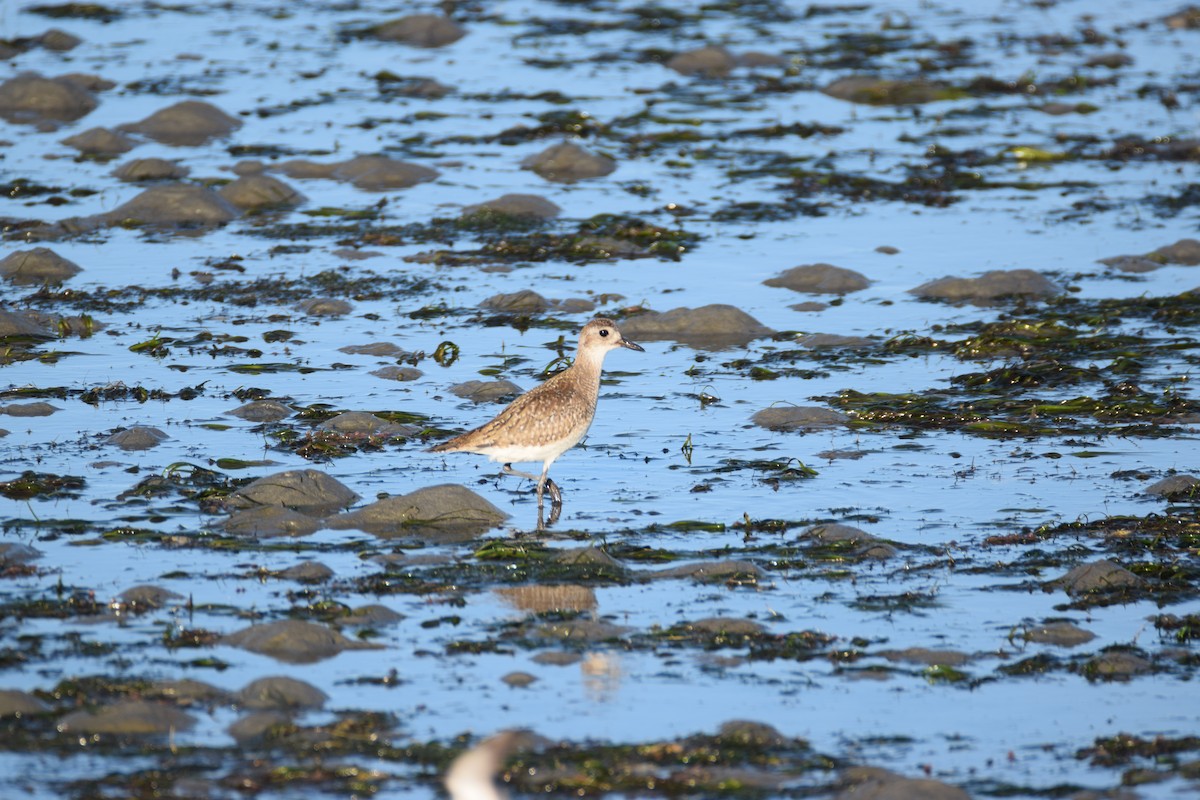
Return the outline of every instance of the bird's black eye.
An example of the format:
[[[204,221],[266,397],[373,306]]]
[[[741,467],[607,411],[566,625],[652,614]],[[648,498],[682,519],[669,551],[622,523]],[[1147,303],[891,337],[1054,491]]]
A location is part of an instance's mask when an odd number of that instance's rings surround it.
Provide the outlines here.
[[[609,334],[609,330],[607,329],[601,329],[598,334],[602,337],[607,337]]]

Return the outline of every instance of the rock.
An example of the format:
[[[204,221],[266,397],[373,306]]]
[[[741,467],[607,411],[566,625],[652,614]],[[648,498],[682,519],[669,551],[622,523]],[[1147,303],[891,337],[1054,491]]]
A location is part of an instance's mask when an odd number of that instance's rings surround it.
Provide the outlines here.
[[[323,297],[309,299],[297,304],[295,309],[314,316],[342,316],[352,312],[353,306],[345,300],[334,298]]]
[[[344,412],[319,424],[315,429],[347,435],[356,435],[365,437],[410,438],[419,433],[420,429],[415,426],[395,423],[366,412]]]
[[[0,278],[19,285],[59,284],[83,271],[73,262],[44,247],[37,247],[27,250],[18,250],[0,260]]]
[[[309,561],[287,568],[276,573],[276,577],[286,580],[290,580],[305,583],[320,583],[329,580],[335,574],[331,568],[321,563]]]
[[[19,542],[0,542],[0,568],[28,563],[41,557],[43,553],[35,548]]]
[[[135,132],[161,143],[172,146],[199,146],[213,139],[227,136],[242,126],[242,122],[209,103],[201,101],[186,100],[160,110],[138,122],[120,126],[119,130]]]
[[[199,703],[214,704],[218,703],[223,704],[229,702],[230,698],[229,693],[224,690],[205,682],[192,679],[181,679],[177,680],[155,681],[150,694],[154,696],[170,699],[178,703],[190,705]]]
[[[1012,296],[1050,296],[1061,292],[1060,287],[1038,272],[1026,269],[988,271],[978,278],[947,277],[928,282],[910,290],[909,293],[922,297],[959,301],[964,300],[989,300]]]
[[[0,337],[27,337],[39,339],[49,339],[56,338],[54,333],[40,319],[26,311],[13,312],[0,307]]]
[[[462,38],[466,32],[461,26],[447,17],[430,14],[414,14],[386,22],[368,29],[367,33],[375,38],[423,48],[437,48],[446,46],[455,42]]]
[[[546,585],[533,584],[494,589],[494,593],[504,602],[521,611],[534,614],[592,612],[598,608],[598,602],[594,591],[591,587],[575,585]]]
[[[718,729],[717,737],[726,741],[731,742],[740,748],[753,747],[762,749],[780,747],[790,744],[790,740],[771,725],[754,721],[740,720],[732,720],[722,724]]]
[[[404,382],[416,380],[423,376],[424,373],[418,369],[410,367],[388,366],[370,372],[371,375],[384,379]]]
[[[129,226],[211,226],[224,224],[239,217],[241,212],[216,192],[206,187],[181,183],[175,183],[149,187],[116,209],[94,218],[102,224]]]
[[[250,626],[222,638],[222,643],[291,663],[311,663],[332,657],[345,650],[356,649],[383,649],[378,645],[353,641],[326,627],[296,620],[286,620]]]
[[[571,183],[581,180],[606,176],[615,171],[617,164],[612,158],[602,155],[594,154],[572,143],[565,142],[553,146],[535,155],[528,157],[521,162],[522,168],[530,169],[546,180],[563,183]]]
[[[1110,650],[1088,661],[1084,668],[1085,675],[1111,680],[1127,680],[1134,676],[1152,671],[1152,665],[1150,661],[1136,654],[1121,650]]]
[[[1124,587],[1139,587],[1143,585],[1142,579],[1124,568],[1108,560],[1099,560],[1075,567],[1063,576],[1048,583],[1049,587],[1063,588],[1069,595],[1076,596],[1096,592],[1101,592]]]
[[[62,409],[60,409],[45,401],[37,401],[28,403],[16,403],[0,406],[0,414],[3,414],[15,417],[43,417],[51,415]]]
[[[492,402],[505,402],[521,394],[523,390],[511,381],[505,380],[486,381],[472,380],[451,386],[449,390],[452,394],[461,398],[468,399],[475,403]]]
[[[737,56],[737,61],[738,65],[748,67],[753,69],[757,68],[768,67],[786,66],[788,62],[785,58],[777,55],[755,51],[747,51]]]
[[[439,175],[436,170],[382,156],[360,156],[346,161],[324,164],[301,160],[287,161],[274,168],[293,178],[322,178],[348,182],[361,189],[372,191],[384,191],[392,189],[405,188],[436,179]]]
[[[128,183],[140,183],[144,181],[154,181],[177,180],[187,177],[191,170],[164,158],[136,158],[131,161],[127,161],[113,171],[113,178]]]
[[[411,357],[411,353],[390,342],[375,342],[370,344],[360,345],[349,345],[338,348],[339,352],[350,354],[361,354],[392,358],[401,359]]]
[[[228,414],[248,421],[262,423],[276,422],[293,415],[293,410],[283,403],[276,400],[265,399],[250,402],[231,410]]]
[[[370,604],[353,609],[351,613],[340,618],[336,621],[339,626],[375,627],[394,624],[406,618],[385,605]]]
[[[760,635],[766,633],[766,627],[752,620],[741,618],[711,617],[690,622],[682,623],[685,628],[713,635],[748,636]]]
[[[1148,256],[1160,258],[1167,263],[1194,266],[1200,264],[1200,241],[1188,238],[1180,240],[1171,245],[1160,248],[1152,252]]]
[[[183,600],[182,595],[159,586],[149,585],[139,585],[126,590],[119,595],[120,599],[131,607],[131,612],[138,613],[163,608],[175,600]]]
[[[722,582],[732,577],[743,576],[750,576],[757,580],[764,576],[762,569],[752,562],[739,560],[727,560],[714,562],[701,562],[680,565],[657,571],[646,573],[647,577],[658,579],[669,579],[689,577],[701,582],[708,583]]]
[[[960,788],[932,779],[910,779],[875,767],[853,767],[842,771],[840,782],[844,788],[835,796],[834,800],[971,800],[970,795]]]
[[[56,52],[66,52],[72,50],[81,44],[83,40],[68,32],[55,28],[51,28],[36,37],[37,41],[43,48]]]
[[[919,647],[912,647],[902,650],[895,650],[881,651],[879,655],[893,662],[915,663],[930,666],[944,666],[959,667],[969,662],[971,657],[966,654],[958,651],[944,650],[935,650]]]
[[[244,210],[259,210],[293,208],[305,202],[306,198],[294,189],[276,178],[265,175],[250,175],[238,179],[221,187],[217,192],[233,205]]]
[[[70,122],[85,116],[97,107],[98,102],[92,94],[76,82],[64,77],[50,79],[35,73],[22,73],[0,84],[0,116],[12,123]]]
[[[1200,495],[1200,478],[1190,475],[1172,475],[1158,481],[1143,489],[1144,494],[1168,498],[1173,496],[1182,495],[1188,497]]]
[[[718,349],[744,345],[754,339],[772,335],[775,331],[763,325],[749,315],[731,305],[713,304],[694,309],[678,308],[665,312],[648,311],[623,319],[620,324],[622,332],[637,341],[675,340],[701,349]]]
[[[926,80],[890,80],[861,75],[838,79],[820,90],[825,94],[838,99],[856,103],[879,106],[917,105],[944,99],[947,95],[946,87]]]
[[[500,678],[501,681],[511,687],[516,688],[525,688],[537,681],[537,677],[527,672],[514,671],[506,674]]]
[[[533,314],[541,313],[550,308],[550,301],[531,289],[524,289],[514,293],[494,295],[484,300],[481,304],[483,308],[510,313]]]
[[[335,479],[322,472],[311,469],[286,471],[263,477],[229,495],[228,502],[234,508],[245,509],[261,506],[276,505],[311,514],[324,514],[345,508],[357,501],[359,496]]]
[[[237,720],[226,729],[229,734],[239,744],[250,744],[260,740],[273,729],[288,725],[292,722],[290,716],[284,713],[276,711],[263,711],[250,714]]]
[[[107,444],[114,445],[125,451],[136,451],[152,449],[170,438],[166,433],[154,427],[137,425],[113,433],[103,441]]]
[[[294,510],[275,505],[252,508],[235,513],[225,520],[222,527],[226,532],[234,535],[267,538],[282,536],[300,537],[309,535],[320,529],[321,525],[320,521]]]
[[[824,263],[818,263],[794,267],[785,271],[778,276],[762,281],[765,286],[786,288],[799,292],[814,294],[846,294],[867,288],[871,283],[866,277],[855,271]]]
[[[841,348],[864,347],[873,346],[877,343],[869,337],[857,336],[852,336],[824,333],[815,333],[800,337],[797,341],[800,346],[810,349],[822,349]]]
[[[42,714],[50,711],[50,707],[34,696],[25,692],[17,690],[0,689],[0,719],[7,717],[17,717],[35,714]]]
[[[859,547],[858,556],[883,560],[897,556],[897,550],[885,541],[856,527],[837,523],[814,525],[802,532],[801,537],[806,537],[825,543],[849,542]]]
[[[1094,634],[1069,622],[1060,621],[1027,628],[1022,637],[1027,641],[1064,647],[1074,647],[1089,642],[1095,638]]]
[[[625,565],[606,551],[591,545],[581,547],[557,549],[548,559],[553,562],[579,566],[583,565],[604,567],[617,571],[625,571]]]
[[[620,640],[635,630],[631,627],[617,625],[601,620],[591,620],[579,618],[572,620],[547,622],[536,629],[536,635],[545,638],[573,642],[611,642]]]
[[[1144,273],[1159,269],[1164,265],[1159,261],[1145,256],[1123,255],[1101,259],[1098,262],[1123,272],[1134,273]]]
[[[707,78],[718,78],[726,76],[738,65],[738,61],[724,46],[708,46],[679,53],[670,58],[666,63],[666,67],[686,76],[698,75]]]
[[[62,139],[61,143],[78,150],[83,154],[97,156],[114,156],[127,152],[139,144],[133,139],[118,132],[102,127],[95,127],[81,133]]]
[[[552,202],[540,196],[531,194],[509,193],[495,199],[463,208],[462,216],[470,216],[485,213],[498,214],[513,217],[523,217],[547,220],[555,218],[561,213],[561,208]]]
[[[257,679],[248,684],[237,693],[236,700],[244,708],[256,710],[284,710],[317,709],[322,708],[329,699],[328,695],[318,688],[304,681],[284,676],[273,676]]]
[[[774,406],[756,412],[750,419],[753,424],[773,430],[788,431],[826,428],[845,424],[849,418],[845,415],[833,410],[814,406]]]
[[[358,529],[384,537],[403,535],[420,536],[429,535],[438,537],[440,541],[462,541],[470,539],[500,525],[509,516],[471,490],[459,485],[448,484],[423,488],[405,495],[386,498],[354,511],[339,515],[327,521],[328,526],[337,529]]]
[[[58,731],[73,733],[131,735],[164,735],[189,730],[196,722],[193,717],[175,707],[159,703],[139,700],[125,700],[91,711],[80,709],[63,717],[58,722]]]

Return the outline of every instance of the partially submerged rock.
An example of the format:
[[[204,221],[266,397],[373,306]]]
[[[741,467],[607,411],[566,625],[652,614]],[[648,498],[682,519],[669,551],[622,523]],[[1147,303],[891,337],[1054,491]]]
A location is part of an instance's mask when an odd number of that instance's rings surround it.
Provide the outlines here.
[[[215,191],[206,187],[183,183],[175,183],[149,187],[130,200],[111,211],[93,218],[85,218],[79,222],[95,220],[97,224],[91,227],[106,225],[118,225],[130,227],[145,226],[198,226],[205,227],[225,224],[239,217],[242,212]]]
[[[97,107],[99,101],[77,81],[66,77],[48,78],[36,73],[27,72],[12,77],[0,84],[0,117],[14,123],[70,122],[85,116]]]
[[[844,788],[835,796],[834,800],[971,800],[970,795],[962,789],[940,781],[924,778],[914,779],[900,776],[880,768],[870,767],[853,767],[842,771],[840,782]]]
[[[160,158],[145,158],[127,161],[113,171],[112,175],[121,181],[135,183],[140,182],[166,180],[178,180],[187,176],[191,172],[188,168],[172,161]]]
[[[451,386],[449,390],[454,395],[471,401],[475,403],[494,402],[504,402],[512,399],[521,394],[523,390],[516,384],[505,379],[490,381],[471,380]]]
[[[824,263],[817,263],[794,267],[773,278],[762,281],[765,286],[786,288],[794,291],[812,294],[846,294],[867,288],[870,284],[869,279],[855,271]]]
[[[295,306],[296,310],[315,316],[341,316],[353,312],[353,306],[347,301],[340,298],[324,297],[306,299]]]
[[[105,443],[114,445],[125,451],[136,451],[152,449],[170,438],[166,433],[159,429],[151,426],[136,425],[113,433],[105,439]]]
[[[433,536],[442,541],[460,541],[472,538],[500,525],[509,516],[480,496],[462,485],[444,484],[420,489],[405,495],[386,498],[356,510],[332,518],[327,521],[329,527],[337,529],[357,529],[381,536]]]
[[[1102,559],[1075,567],[1063,576],[1048,583],[1048,587],[1060,587],[1070,595],[1075,596],[1118,589],[1139,587],[1143,585],[1142,579],[1128,570],[1110,561]]]
[[[105,157],[111,157],[127,152],[137,146],[137,141],[119,132],[102,127],[96,127],[61,140],[63,144],[78,150],[85,155]]]
[[[1027,628],[1022,637],[1027,641],[1064,647],[1073,647],[1090,642],[1096,635],[1067,621],[1057,621]]]
[[[902,650],[890,650],[882,651],[878,654],[890,661],[912,663],[930,666],[946,666],[957,667],[965,664],[970,661],[970,656],[959,651],[947,650],[936,650],[920,647],[912,647]]]
[[[1190,266],[1200,265],[1200,240],[1186,238],[1178,241],[1171,245],[1161,247],[1149,254],[1149,256],[1163,260],[1167,263]]]
[[[522,167],[533,171],[546,180],[563,183],[571,183],[581,180],[606,176],[612,173],[617,167],[615,160],[607,156],[592,153],[573,143],[563,142],[525,159],[521,163]]]
[[[1200,478],[1190,475],[1172,475],[1155,482],[1143,490],[1144,494],[1163,497],[1200,495]]]
[[[247,627],[222,638],[222,643],[291,663],[311,663],[332,657],[345,650],[354,649],[382,649],[380,645],[354,641],[327,627],[297,620],[284,620]]]
[[[370,372],[371,375],[387,380],[392,380],[402,382],[412,381],[422,377],[424,373],[420,370],[412,367],[390,366],[386,366]]]
[[[166,588],[154,585],[139,585],[126,590],[119,595],[120,600],[128,605],[133,612],[142,612],[162,608],[170,604],[174,601],[184,599],[181,595]]]
[[[40,417],[49,416],[62,409],[44,401],[35,401],[27,403],[13,403],[0,406],[0,414],[18,417]]]
[[[409,438],[420,432],[417,426],[394,423],[367,412],[345,412],[318,424],[317,430],[333,432],[345,435],[354,435],[391,438]]]
[[[311,469],[286,471],[263,477],[229,495],[228,504],[234,508],[244,509],[268,505],[276,505],[311,514],[326,514],[349,506],[358,500],[359,496],[337,480],[322,472]]]
[[[952,95],[945,86],[922,79],[908,80],[894,80],[865,75],[857,75],[837,79],[822,89],[823,93],[835,98],[855,103],[880,106],[889,105],[917,105],[948,98]]]
[[[319,520],[292,509],[276,505],[252,507],[235,513],[225,520],[222,527],[226,532],[234,535],[265,538],[281,536],[301,537],[309,535],[320,529],[321,524]]]
[[[209,103],[195,100],[186,100],[160,110],[137,122],[120,126],[118,130],[135,132],[161,143],[172,146],[199,146],[213,139],[227,136],[242,126],[242,122]]]
[[[798,338],[797,342],[800,346],[810,349],[850,348],[874,346],[877,342],[869,337],[826,333],[813,333]]]
[[[697,75],[708,78],[717,78],[727,76],[738,64],[738,59],[724,46],[706,46],[696,49],[677,53],[666,62],[666,67],[686,76]]]
[[[273,168],[294,179],[330,179],[349,183],[361,189],[371,191],[385,191],[393,189],[406,188],[435,179],[440,175],[437,171],[426,167],[381,156],[359,156],[345,161],[325,164],[304,160],[292,160],[277,165]]]
[[[773,430],[789,431],[827,428],[845,424],[849,418],[842,413],[826,408],[811,406],[774,406],[756,412],[750,419],[753,424]]]
[[[322,708],[329,699],[328,695],[320,689],[307,682],[285,676],[271,676],[258,679],[248,684],[237,693],[236,698],[238,704],[245,708],[257,710],[290,710]]]
[[[928,282],[910,290],[911,294],[923,297],[956,301],[984,301],[1013,296],[1024,296],[1041,297],[1055,295],[1062,291],[1060,287],[1040,273],[1029,269],[989,271],[976,278],[947,277]]]
[[[368,29],[366,33],[375,38],[423,48],[437,48],[446,46],[455,42],[462,38],[466,32],[460,25],[447,17],[431,14],[414,14],[379,24]]]
[[[801,538],[809,538],[822,543],[848,543],[857,547],[857,554],[862,557],[884,560],[897,555],[897,549],[880,538],[853,526],[837,523],[815,525],[807,529],[801,534]]]
[[[763,325],[749,315],[731,305],[713,304],[694,309],[678,308],[665,312],[646,311],[622,320],[620,324],[623,332],[635,341],[675,340],[698,348],[713,349],[745,345],[754,339],[772,335],[776,331]]]
[[[162,735],[188,730],[194,726],[195,720],[192,716],[174,707],[160,703],[140,700],[125,700],[91,711],[82,709],[68,714],[58,721],[58,729],[63,732],[94,734],[135,735]]]
[[[37,247],[27,250],[18,250],[10,254],[0,261],[0,278],[19,285],[59,284],[83,271],[73,262],[44,247]]]
[[[514,217],[524,217],[545,220],[556,218],[561,212],[561,208],[552,202],[538,195],[515,193],[509,193],[492,200],[468,206],[463,209],[462,216],[469,216],[485,213],[491,213]]]
[[[302,204],[307,199],[303,195],[287,184],[270,176],[258,174],[241,177],[221,187],[217,192],[236,207],[245,210],[256,210],[292,208]]]
[[[551,304],[545,297],[530,289],[524,289],[514,293],[494,295],[482,301],[481,306],[488,309],[512,313],[531,314],[541,313],[549,309]]]
[[[1088,661],[1084,667],[1084,673],[1090,677],[1111,680],[1128,680],[1132,677],[1152,671],[1153,665],[1150,661],[1135,653],[1124,650],[1110,650]]]
[[[28,693],[17,690],[0,689],[0,719],[7,717],[22,716],[47,713],[50,709],[43,701]]]
[[[293,410],[282,402],[270,399],[250,401],[226,413],[248,421],[262,423],[276,422],[293,415]]]
[[[50,330],[41,318],[26,310],[12,311],[0,307],[0,337],[11,338],[19,337],[37,339],[50,339],[55,337],[54,333]]]

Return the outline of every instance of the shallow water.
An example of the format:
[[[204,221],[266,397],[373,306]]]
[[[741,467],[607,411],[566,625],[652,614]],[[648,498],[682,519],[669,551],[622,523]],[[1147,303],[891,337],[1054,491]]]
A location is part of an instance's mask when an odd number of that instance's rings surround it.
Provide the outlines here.
[[[1196,160],[1074,158],[1026,165],[1006,153],[1017,145],[1058,152],[1094,136],[1093,153],[1122,137],[1196,137],[1200,31],[1166,29],[1163,3],[880,3],[807,13],[808,5],[750,4],[740,13],[720,7],[655,31],[620,27],[564,36],[538,20],[629,21],[636,3],[480,3],[456,9],[469,35],[447,48],[423,50],[338,34],[426,8],[409,4],[239,4],[218,11],[116,3],[124,17],[108,24],[5,9],[0,39],[62,27],[85,41],[66,55],[35,49],[12,59],[7,72],[93,72],[117,83],[89,116],[51,132],[0,122],[4,177],[97,192],[56,206],[35,197],[0,202],[0,216],[55,221],[111,210],[140,191],[108,175],[126,157],[180,159],[196,178],[231,178],[238,147],[266,146],[321,162],[380,152],[439,169],[440,179],[405,190],[371,194],[331,180],[286,180],[309,198],[300,209],[195,235],[115,229],[45,244],[85,269],[67,285],[76,291],[195,289],[194,270],[213,272],[215,285],[341,271],[346,277],[381,276],[382,297],[347,297],[354,311],[338,319],[310,316],[268,293],[256,305],[149,295],[134,310],[92,311],[106,330],[42,346],[65,355],[4,365],[5,403],[24,402],[18,388],[139,386],[171,393],[204,384],[195,399],[84,402],[68,395],[51,417],[0,417],[0,482],[30,470],[86,479],[79,496],[0,502],[4,541],[30,544],[43,553],[33,571],[0,578],[0,651],[15,654],[40,640],[38,656],[0,659],[0,688],[50,692],[60,681],[92,675],[151,680],[197,678],[233,692],[263,675],[293,675],[330,694],[327,709],[297,717],[312,726],[354,709],[394,713],[402,739],[439,741],[525,726],[555,740],[637,742],[712,732],[729,719],[757,719],[834,757],[942,779],[980,795],[1043,796],[1059,787],[1116,788],[1131,765],[1096,766],[1078,752],[1116,734],[1174,739],[1200,735],[1200,711],[1187,700],[1195,677],[1195,645],[1160,635],[1148,617],[1200,613],[1194,581],[1171,599],[1067,609],[1068,595],[1038,587],[1076,564],[1113,555],[1086,533],[1038,542],[1051,565],[1035,567],[1027,545],[989,542],[1043,525],[1160,513],[1167,503],[1137,493],[1170,471],[1196,472],[1196,424],[1175,424],[1168,435],[1061,435],[1002,438],[891,426],[783,434],[750,425],[752,413],[777,403],[825,405],[841,391],[931,394],[949,388],[951,377],[998,367],[1006,360],[884,354],[787,363],[819,374],[752,381],[737,363],[796,347],[787,337],[711,352],[672,342],[644,342],[646,353],[615,352],[587,445],[564,454],[551,471],[567,500],[549,546],[656,547],[684,560],[753,559],[766,572],[751,586],[681,579],[598,583],[594,616],[633,629],[627,638],[578,646],[585,660],[566,667],[533,662],[549,645],[450,655],[454,643],[494,641],[527,616],[470,579],[437,592],[376,595],[355,589],[381,569],[367,557],[396,548],[366,533],[324,530],[300,540],[208,549],[224,518],[186,500],[119,499],[142,479],[190,464],[214,470],[217,458],[272,463],[223,471],[236,480],[316,466],[369,500],[438,483],[463,482],[513,516],[493,537],[536,536],[529,483],[500,478],[482,457],[433,455],[416,439],[314,464],[230,412],[250,386],[303,407],[419,413],[442,429],[468,429],[499,409],[458,400],[446,390],[492,366],[527,390],[554,356],[562,325],[486,327],[476,309],[490,295],[530,288],[550,298],[601,297],[596,314],[731,302],[774,330],[888,338],[906,333],[962,338],[934,327],[996,321],[1010,308],[921,302],[907,290],[941,276],[1028,267],[1048,274],[1081,300],[1171,296],[1200,286],[1196,268],[1176,265],[1134,277],[1106,270],[1096,259],[1151,251],[1197,233],[1195,205],[1170,214],[1152,200],[1195,184]],[[363,247],[382,255],[354,262],[336,256],[342,235],[284,239],[271,226],[323,221],[304,210],[385,206],[379,226],[457,216],[462,206],[514,191],[546,195],[573,221],[616,212],[703,237],[682,259],[516,262],[506,272],[405,262],[442,242]],[[780,203],[787,164],[899,182],[936,147],[1001,155],[977,168],[991,182],[1052,184],[961,190],[949,206],[818,194],[822,215],[724,220],[713,214],[738,202]],[[298,613],[315,601],[386,604],[406,619],[373,632],[383,650],[349,651],[312,665],[289,664],[224,645],[167,649],[163,631],[206,630],[221,634]],[[951,41],[971,40],[962,61],[932,74],[956,86],[980,75],[1051,82],[1076,74],[1115,81],[1060,98],[1095,105],[1095,113],[1052,116],[1034,108],[1056,96],[999,94],[900,107],[849,104],[816,90],[851,72],[905,77]],[[230,139],[182,149],[148,142],[113,162],[79,159],[58,140],[94,126],[130,123],[194,93],[244,121]],[[162,751],[66,752],[0,744],[0,781],[29,797],[90,796],[73,781],[164,767]],[[735,649],[629,644],[638,636],[711,616],[755,619],[774,634],[814,630],[837,637],[828,657],[748,661]],[[618,159],[613,175],[570,185],[548,183],[518,164],[563,136],[502,143],[485,137],[573,108],[613,127],[580,143]],[[779,566],[770,547],[797,546],[808,522],[852,523],[900,548],[897,558]],[[795,86],[774,92],[744,67],[723,81],[683,77],[638,54],[713,44],[786,56],[789,65],[755,71]],[[149,582],[189,599],[127,620],[23,615],[18,604],[82,591],[102,603]],[[820,261],[859,270],[873,285],[816,314],[788,308],[812,297],[761,284],[788,267]],[[1111,646],[1138,648],[1156,667],[1127,681],[1089,680],[1080,668],[1013,677],[997,670],[1040,653],[1079,663]],[[462,350],[448,367],[424,359],[420,380],[397,384],[368,374],[394,360],[338,351],[377,340],[428,353],[449,340]],[[1154,333],[1192,343],[1149,364],[1138,382],[1189,396],[1197,328]],[[232,751],[233,708],[216,706],[174,745]],[[914,646],[969,654],[961,682],[879,654]],[[1097,635],[1076,650],[1024,642],[1014,631],[1063,617]],[[433,76],[457,91],[440,100],[384,96],[371,75]],[[358,759],[389,774],[375,797],[433,795],[429,770]],[[264,351],[259,358],[175,343],[161,359],[129,350],[155,335],[186,341],[205,333]],[[136,424],[160,427],[171,440],[135,454],[102,443],[112,430]],[[818,470],[814,479],[778,481],[753,468],[716,472],[734,461],[793,459]],[[332,567],[336,581],[314,588],[267,575],[309,559]],[[844,129],[832,135],[748,139],[746,129],[815,122]],[[1164,781],[1137,786],[1138,797],[1178,797],[1197,788],[1167,766]],[[476,542],[413,549],[449,564],[476,565]],[[123,527],[178,534],[178,543],[105,541],[100,534]],[[631,136],[698,131],[702,141],[639,151]],[[1037,390],[1043,400],[1103,393],[1097,383]],[[881,51],[834,44],[851,33],[892,39]],[[1120,51],[1134,60],[1118,70],[1084,65],[1089,56]],[[745,535],[743,519],[789,521],[785,530]],[[314,371],[235,372],[250,362],[294,364]],[[6,304],[31,304],[32,288],[2,285]],[[538,677],[524,690],[499,681],[515,669]],[[1170,110],[1147,87],[1173,88],[1181,105]],[[1180,545],[1171,556],[1194,572],[1196,549]],[[396,276],[429,281],[406,292],[382,282]],[[310,796],[279,785],[259,792],[262,797]],[[363,684],[396,669],[401,685]],[[286,344],[263,340],[280,328],[296,333]],[[861,459],[822,457],[826,451],[862,451]],[[1037,45],[1038,34],[1062,34],[1062,44]],[[665,565],[627,562],[634,576]],[[842,662],[832,652],[858,649],[862,658]],[[577,330],[590,314],[560,315]],[[476,246],[467,231],[452,249]],[[1110,39],[1088,44],[1087,27]]]

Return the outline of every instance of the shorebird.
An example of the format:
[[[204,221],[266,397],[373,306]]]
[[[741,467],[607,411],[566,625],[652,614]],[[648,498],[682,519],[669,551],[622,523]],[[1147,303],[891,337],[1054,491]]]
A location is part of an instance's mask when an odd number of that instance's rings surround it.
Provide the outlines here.
[[[431,452],[469,452],[488,456],[491,461],[504,463],[504,473],[537,481],[537,499],[540,520],[544,502],[544,491],[548,486],[554,508],[561,507],[561,492],[555,483],[548,479],[548,471],[553,461],[581,440],[594,420],[604,357],[610,351],[619,347],[644,352],[641,346],[624,338],[613,321],[605,318],[596,318],[587,323],[581,332],[575,359],[571,366],[517,398],[492,420],[477,428],[431,448]],[[543,462],[540,478],[512,469],[511,463]]]

